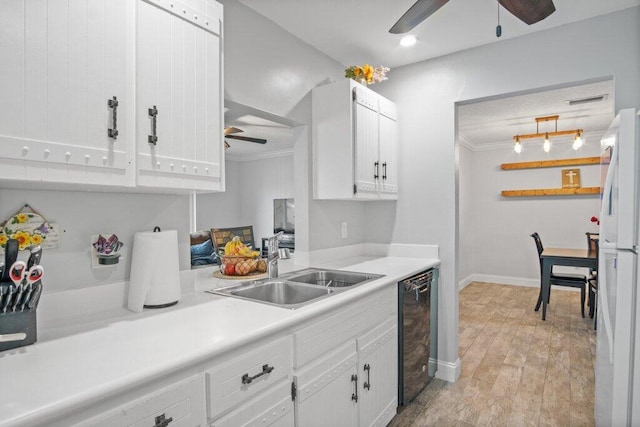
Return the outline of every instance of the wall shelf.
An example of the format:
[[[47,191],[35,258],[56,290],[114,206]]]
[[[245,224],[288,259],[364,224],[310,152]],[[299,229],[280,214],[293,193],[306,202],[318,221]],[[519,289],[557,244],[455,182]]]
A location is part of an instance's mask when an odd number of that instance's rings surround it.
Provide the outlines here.
[[[527,169],[538,168],[561,167],[565,166],[588,165],[600,164],[600,157],[585,157],[583,158],[561,159],[554,160],[536,161],[527,162],[505,163],[501,164],[501,170],[507,170]]]
[[[581,188],[560,188],[538,189],[516,190],[503,190],[500,194],[504,197],[530,197],[553,196],[563,196],[586,195],[600,195],[600,187],[583,187]]]

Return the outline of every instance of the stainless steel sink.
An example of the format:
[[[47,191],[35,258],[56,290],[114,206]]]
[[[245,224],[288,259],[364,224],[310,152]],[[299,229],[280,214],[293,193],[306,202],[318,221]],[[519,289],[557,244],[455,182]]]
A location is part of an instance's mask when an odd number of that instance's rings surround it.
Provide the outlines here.
[[[384,276],[370,274],[336,270],[307,269],[300,272],[295,273],[287,277],[287,280],[291,282],[311,284],[313,285],[334,288],[339,288],[350,287],[368,282]]]
[[[346,271],[309,268],[293,272],[276,279],[265,279],[249,281],[207,292],[220,295],[229,296],[291,309],[295,309],[347,290],[352,287],[361,285],[384,276]]]
[[[327,297],[334,293],[333,289],[319,287],[301,283],[293,283],[285,280],[277,279],[269,279],[258,281],[246,282],[210,292],[212,293],[230,296],[274,305],[282,307],[294,309],[303,306],[312,301]]]

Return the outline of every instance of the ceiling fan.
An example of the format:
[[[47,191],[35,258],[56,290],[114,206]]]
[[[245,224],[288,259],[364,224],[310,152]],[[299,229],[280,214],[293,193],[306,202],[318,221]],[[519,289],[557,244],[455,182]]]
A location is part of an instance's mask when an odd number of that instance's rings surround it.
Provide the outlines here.
[[[533,24],[542,20],[549,16],[556,10],[552,0],[498,0],[498,3],[519,19],[529,25]],[[408,32],[418,25],[426,19],[450,0],[417,0],[392,27],[389,32],[393,34],[402,34]]]
[[[244,132],[243,130],[232,126],[227,126],[229,127],[224,128],[224,135],[225,139],[231,139],[262,144],[266,144],[268,140],[259,138],[248,137],[236,135],[234,134]],[[225,141],[225,150],[231,146]]]

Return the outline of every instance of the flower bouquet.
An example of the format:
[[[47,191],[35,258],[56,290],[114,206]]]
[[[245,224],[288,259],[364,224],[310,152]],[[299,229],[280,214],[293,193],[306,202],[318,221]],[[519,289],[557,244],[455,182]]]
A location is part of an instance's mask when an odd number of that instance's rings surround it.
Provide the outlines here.
[[[366,85],[380,82],[388,79],[385,75],[391,68],[382,66],[374,67],[368,64],[360,66],[356,65],[345,69],[345,77],[350,78]]]

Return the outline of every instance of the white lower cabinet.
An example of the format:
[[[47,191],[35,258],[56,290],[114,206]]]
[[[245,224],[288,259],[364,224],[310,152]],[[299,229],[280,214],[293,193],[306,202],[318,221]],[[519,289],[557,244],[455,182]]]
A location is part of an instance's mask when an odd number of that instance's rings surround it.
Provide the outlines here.
[[[131,403],[76,425],[84,427],[92,426],[103,427],[120,427],[127,426],[138,427],[147,426],[151,427],[178,426],[190,427],[199,426],[206,426],[206,418],[204,384],[204,376],[200,374],[143,397]]]
[[[396,414],[398,365],[397,344],[397,298],[394,286],[335,311],[294,333],[296,370],[293,375],[296,388],[296,425],[301,427],[316,426],[386,426]],[[310,355],[316,356],[309,362]],[[336,347],[336,342],[342,343]]]
[[[357,355],[355,343],[352,341],[327,355],[295,375],[295,381],[297,389],[296,398],[296,423],[300,427],[357,425],[358,416],[356,371],[357,367]]]
[[[216,363],[214,367],[206,371],[207,409],[210,424],[215,426],[260,425],[291,425],[293,421],[293,404],[291,400],[292,360],[292,340],[290,336],[285,336],[266,345],[241,353],[234,357],[220,363]]]
[[[358,376],[361,387],[359,394],[359,426],[386,426],[396,414],[398,387],[397,389],[398,372],[397,319],[389,319],[389,320],[357,339],[358,357]]]

